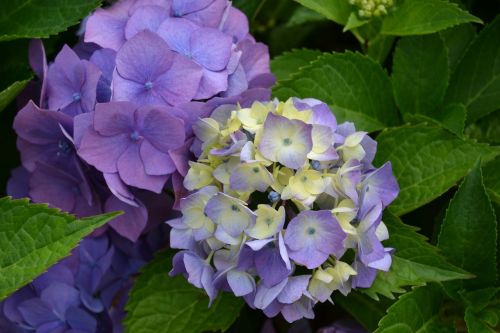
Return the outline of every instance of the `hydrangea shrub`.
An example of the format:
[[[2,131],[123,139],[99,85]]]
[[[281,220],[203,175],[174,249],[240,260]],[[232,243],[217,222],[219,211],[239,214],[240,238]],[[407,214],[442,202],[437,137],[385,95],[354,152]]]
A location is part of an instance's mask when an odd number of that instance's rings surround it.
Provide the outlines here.
[[[420,0],[274,0],[108,0],[78,0],[30,1],[12,0],[2,4],[0,88],[1,148],[0,178],[8,196],[0,200],[0,332],[277,332],[498,332],[498,219],[500,199],[498,133],[500,98],[498,87],[500,44],[499,4],[478,1]]]

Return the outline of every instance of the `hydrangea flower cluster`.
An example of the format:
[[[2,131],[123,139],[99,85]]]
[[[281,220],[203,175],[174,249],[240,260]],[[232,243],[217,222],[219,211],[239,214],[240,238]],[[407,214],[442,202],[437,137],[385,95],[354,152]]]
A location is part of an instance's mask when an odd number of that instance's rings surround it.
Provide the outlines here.
[[[43,45],[39,40],[31,41],[29,53],[30,63],[38,79],[32,82],[17,100],[23,106],[16,116],[13,127],[18,135],[17,146],[20,152],[22,166],[14,170],[8,185],[8,193],[14,197],[28,197],[34,202],[45,203],[81,217],[119,210],[126,212],[94,233],[91,237],[109,237],[109,246],[114,247],[116,242],[137,242],[162,222],[171,217],[171,208],[177,206],[166,192],[173,192],[178,199],[186,192],[182,182],[193,154],[188,150],[194,140],[192,125],[198,118],[208,116],[218,105],[237,104],[248,106],[253,100],[268,100],[274,79],[270,72],[268,48],[263,44],[257,43],[249,33],[247,18],[227,0],[121,0],[106,8],[96,10],[82,23],[82,40],[74,47],[64,46],[52,63],[48,63]],[[26,319],[41,309],[35,305],[24,308],[23,318],[6,316],[22,329],[35,329],[41,332],[45,329],[44,323]],[[47,299],[44,305],[64,322],[62,305]],[[95,295],[96,282],[71,287]],[[98,318],[103,314],[91,305],[84,310]],[[77,270],[72,270],[73,277],[63,282],[69,285],[76,280]],[[41,297],[46,287],[36,289],[36,297]],[[78,266],[83,264],[82,257],[74,254]],[[63,306],[83,307],[69,301]],[[115,295],[121,295],[120,288],[114,288]],[[83,331],[95,332],[87,325]],[[73,330],[81,329],[68,323]]]
[[[383,209],[397,197],[399,190],[389,162],[376,169],[372,164],[376,150],[376,142],[364,132],[356,131],[354,125],[348,122],[339,125],[327,105],[317,100],[292,98],[285,102],[253,103],[250,108],[219,107],[208,117],[194,124],[195,140],[191,149],[198,157],[198,162],[191,162],[183,185],[193,193],[180,201],[182,216],[167,222],[171,227],[170,246],[182,250],[175,255],[171,275],[183,274],[192,285],[205,289],[212,302],[219,290],[232,292],[237,296],[243,297],[252,308],[261,309],[270,318],[280,313],[290,322],[303,318],[313,318],[313,304],[329,300],[333,292],[338,291],[346,296],[352,288],[367,288],[371,286],[378,270],[387,271],[391,264],[391,248],[385,248],[381,242],[389,237],[387,229],[381,219]]]
[[[193,121],[208,115],[216,107],[221,104],[267,99],[274,79],[269,70],[269,57],[267,47],[255,41],[248,31],[247,18],[226,0],[183,1],[163,0],[122,0],[105,9],[99,9],[86,20],[83,41],[73,49],[65,45],[52,64],[48,65],[41,41],[33,41],[30,47],[30,62],[40,80],[29,88],[31,100],[20,111],[14,122],[23,169],[16,172],[20,179],[11,184],[10,193],[25,192],[27,186],[32,199],[37,202],[47,202],[69,212],[84,216],[116,209],[133,212],[134,217],[124,224],[116,220],[110,224],[119,234],[134,241],[147,227],[147,208],[140,192],[161,194],[167,183],[178,194],[183,192],[182,177],[187,173]]]
[[[388,10],[394,5],[394,0],[349,0],[349,3],[358,7],[358,15],[363,18],[368,18],[386,15],[388,14]]]

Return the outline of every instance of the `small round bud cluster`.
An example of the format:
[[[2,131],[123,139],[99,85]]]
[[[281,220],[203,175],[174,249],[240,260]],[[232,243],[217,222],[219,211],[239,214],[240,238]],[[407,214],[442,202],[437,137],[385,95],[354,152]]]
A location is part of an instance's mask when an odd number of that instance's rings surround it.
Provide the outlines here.
[[[223,105],[215,109],[210,118],[201,119],[192,127],[196,137],[190,150],[199,158],[191,163],[183,184],[192,193],[180,201],[182,217],[167,222],[172,228],[170,236],[170,247],[181,249],[174,257],[171,275],[182,274],[196,287],[204,289],[212,301],[219,291],[229,291],[243,298],[253,308],[260,309],[271,318],[280,312],[290,323],[303,317],[312,318],[314,304],[329,300],[333,292],[349,293],[352,288],[366,288],[371,286],[378,270],[387,271],[391,264],[391,249],[383,246],[381,242],[388,238],[388,231],[381,219],[383,209],[396,198],[399,190],[389,162],[377,169],[372,165],[377,143],[364,132],[356,131],[352,123],[337,124],[336,119],[327,105],[315,99],[293,99],[283,102],[254,103],[249,109]]]
[[[394,1],[392,0],[349,0],[349,4],[359,7],[358,14],[360,17],[365,18],[377,17],[380,16],[387,15],[389,8],[393,7]]]

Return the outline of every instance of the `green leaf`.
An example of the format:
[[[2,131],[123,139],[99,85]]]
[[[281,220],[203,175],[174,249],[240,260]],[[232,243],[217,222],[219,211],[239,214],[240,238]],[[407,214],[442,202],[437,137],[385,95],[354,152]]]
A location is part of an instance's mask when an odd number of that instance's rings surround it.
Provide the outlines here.
[[[465,291],[460,293],[464,301],[466,306],[470,308],[476,312],[480,311],[487,307],[491,301],[498,301],[497,298],[500,292],[500,288],[491,287],[489,288],[479,289],[474,291],[466,292]]]
[[[305,49],[298,50],[293,50],[290,52],[286,52],[283,54],[272,59],[271,64],[271,69],[272,73],[276,76],[276,80],[279,81],[287,80],[291,78],[292,74],[296,73],[303,67],[308,65],[315,60],[324,53],[315,50]]]
[[[132,290],[126,307],[127,315],[125,322],[126,332],[141,333],[151,332],[160,333],[166,332],[171,333],[195,333],[209,331],[226,330],[237,317],[243,304],[242,300],[228,293],[220,294],[212,305],[208,308],[208,298],[203,290],[190,285],[183,276],[169,277],[168,273],[172,267],[172,252],[162,252],[151,262],[144,267]]]
[[[484,182],[485,186],[488,190],[491,200],[495,201],[498,204],[500,204],[500,157],[497,157],[496,159],[485,165],[483,170],[484,178]]]
[[[402,293],[406,291],[403,287],[410,286],[424,285],[430,282],[436,282],[470,278],[471,275],[459,268],[447,262],[441,254],[439,250],[428,242],[426,237],[418,233],[417,228],[404,224],[398,217],[387,211],[384,215],[384,221],[389,231],[390,238],[384,242],[384,245],[395,249],[391,269],[387,272],[379,272],[375,281],[371,288],[366,289],[361,291],[375,299],[378,299],[378,294],[382,295],[388,298],[394,298],[393,293]]]
[[[465,116],[465,111],[463,107],[454,105],[447,108],[440,108],[448,85],[449,70],[447,49],[443,41],[437,33],[429,35],[404,37],[398,42],[394,57],[392,82],[396,103],[406,119],[409,119],[408,115],[424,115],[423,119],[429,118],[460,135],[463,131]]]
[[[17,81],[12,84],[7,88],[4,90],[0,92],[0,111],[1,111],[6,108],[24,88],[26,84],[31,80],[29,79],[21,81]]]
[[[379,326],[375,333],[441,333],[455,332],[454,327],[444,325],[440,320],[439,315],[443,301],[443,294],[440,287],[436,285],[430,285],[417,288],[410,292],[401,296],[388,310],[386,316],[380,321]]]
[[[365,53],[371,58],[378,62],[378,63],[383,64],[387,58],[392,48],[396,37],[383,35],[379,35],[376,37],[368,41],[368,45],[367,49]]]
[[[397,105],[403,113],[431,115],[441,103],[444,96],[448,81],[448,59],[447,50],[444,43],[437,34],[430,34],[432,35],[403,37],[398,41],[395,52],[393,61],[392,84]]]
[[[479,161],[478,161],[462,183],[450,203],[438,237],[438,245],[450,262],[476,275],[476,278],[468,281],[460,281],[459,285],[463,286],[469,289],[475,289],[494,286],[497,277],[496,258],[497,225],[495,215],[484,186]]]
[[[378,323],[385,314],[387,309],[394,301],[387,299],[381,299],[377,301],[365,295],[358,291],[353,290],[346,296],[339,293],[334,294],[333,300],[335,304],[339,305],[356,319],[357,322],[359,323],[369,331],[372,332],[378,327]]]
[[[353,29],[358,28],[367,24],[371,21],[367,19],[365,19],[359,18],[357,14],[353,12],[349,15],[349,16],[345,26],[343,30],[345,32]]]
[[[398,124],[399,120],[398,114],[393,100],[391,84],[387,75],[381,66],[368,57],[357,53],[334,53],[321,56],[310,65],[304,67],[289,80],[279,82],[274,90],[274,95],[283,100],[293,96],[306,98],[308,97],[320,99],[329,105],[339,122],[353,121],[358,130],[373,131]]]
[[[321,14],[327,18],[339,24],[344,25],[346,24],[351,13],[352,8],[348,1],[344,0],[295,0],[304,6],[313,10]]]
[[[73,216],[40,204],[29,204],[28,199],[14,200],[7,197],[0,199],[0,301],[14,291],[28,283],[58,261],[69,254],[82,238],[118,215],[117,213],[110,213],[78,220]]]
[[[461,25],[450,28],[439,32],[439,33],[445,44],[448,51],[448,58],[450,73],[453,73],[456,67],[461,59],[465,53],[467,48],[471,43],[474,39],[476,35],[476,31],[475,27],[471,24],[461,24]]]
[[[469,125],[465,130],[465,134],[469,137],[477,140],[480,142],[486,142],[491,144],[500,145],[500,110],[498,110],[483,117],[474,123]]]
[[[53,0],[49,1],[43,0],[10,0],[2,3],[2,10],[0,14],[0,41],[24,38],[41,38],[58,33],[67,29],[68,27],[76,24],[100,4],[100,0]]]
[[[292,27],[308,23],[324,21],[327,19],[323,16],[317,12],[310,9],[302,6],[298,6],[298,7],[293,13],[290,18],[285,25],[285,27]]]
[[[483,23],[480,19],[459,8],[456,4],[443,0],[405,0],[393,11],[384,19],[381,31],[382,34],[401,36],[410,35],[418,35],[429,34],[464,23],[470,22]]]
[[[464,318],[467,325],[468,332],[471,333],[494,333],[499,332],[492,327],[491,327],[484,321],[479,317],[470,309],[466,309]]]
[[[391,211],[398,215],[409,212],[429,202],[438,197],[456,184],[456,182],[464,176],[478,158],[482,156],[484,161],[490,160],[500,153],[500,149],[486,145],[463,140],[438,127],[422,125],[404,126],[385,130],[377,137],[378,149],[374,164],[381,165],[387,161],[391,161],[394,173],[400,185],[400,193],[398,197],[391,205]]]
[[[470,46],[451,77],[449,87],[445,98],[445,102],[450,103],[461,103],[468,109],[467,122],[471,123],[480,118],[494,111],[500,109],[500,43],[498,42],[500,34],[500,16],[484,28]]]

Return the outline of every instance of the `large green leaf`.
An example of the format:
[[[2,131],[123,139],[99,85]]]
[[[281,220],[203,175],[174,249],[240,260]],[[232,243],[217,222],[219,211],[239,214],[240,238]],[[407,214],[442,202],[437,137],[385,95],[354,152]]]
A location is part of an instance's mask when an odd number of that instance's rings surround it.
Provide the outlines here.
[[[226,330],[237,317],[243,304],[242,300],[228,293],[220,294],[212,305],[208,308],[208,298],[203,290],[190,285],[184,277],[180,276],[172,278],[167,275],[172,266],[172,252],[162,252],[151,262],[145,266],[130,293],[130,297],[126,307],[128,313],[125,320],[126,332],[141,333],[151,332],[160,333],[195,333],[209,331]]]
[[[398,215],[409,212],[435,199],[457,183],[474,164],[477,159],[482,156],[484,160],[490,160],[500,153],[498,148],[463,140],[440,128],[422,124],[414,126],[406,126],[384,130],[377,138],[378,144],[378,149],[374,164],[381,165],[387,161],[391,161],[394,173],[400,185],[400,193],[398,197],[391,205],[391,210]]]
[[[399,117],[393,99],[391,83],[387,75],[381,66],[366,56],[356,53],[347,52],[323,55],[311,64],[304,67],[289,80],[279,82],[274,90],[274,94],[283,100],[293,96],[304,98],[310,97],[320,99],[329,105],[339,122],[352,121],[359,130],[372,131],[399,124]]]
[[[423,119],[430,118],[460,135],[463,131],[465,114],[464,109],[446,108],[440,108],[448,85],[449,70],[448,59],[448,52],[444,42],[438,34],[404,37],[398,42],[393,61],[392,83],[396,102],[406,119],[410,119],[407,115],[424,115]]]
[[[495,285],[497,277],[496,257],[497,225],[495,215],[484,186],[479,162],[477,162],[460,186],[450,203],[439,234],[438,245],[450,262],[476,275],[474,279],[466,281],[460,281],[460,285],[470,289],[477,289]]]
[[[430,34],[454,26],[464,23],[471,22],[481,23],[482,21],[478,18],[459,8],[455,3],[451,3],[445,0],[405,0],[392,12],[384,19],[381,31],[382,34],[402,36],[407,35],[417,35]]]
[[[327,18],[339,24],[344,25],[347,23],[349,16],[351,12],[352,8],[348,1],[344,0],[295,0],[304,6],[318,12]]]
[[[467,120],[469,124],[493,111],[500,109],[500,45],[499,41],[500,31],[500,16],[482,30],[478,36],[470,46],[458,65],[451,78],[448,90],[445,99],[446,103],[461,103],[468,109]]]
[[[440,104],[444,96],[448,81],[448,59],[447,50],[443,41],[438,34],[431,34],[431,35],[403,37],[398,41],[393,60],[393,71],[391,76],[396,102],[401,111],[405,113],[410,113],[431,114]]]
[[[100,4],[100,0],[11,0],[2,2],[2,10],[0,13],[0,41],[24,38],[34,38],[47,37],[65,30],[69,27],[76,24]]]
[[[467,48],[474,39],[476,35],[476,31],[475,27],[471,24],[461,24],[461,25],[450,28],[439,32],[439,33],[445,44],[448,51],[448,57],[449,61],[450,73],[453,73],[456,67],[463,56],[466,52]]]
[[[69,254],[82,238],[115,217],[118,213],[111,213],[77,220],[72,216],[40,204],[29,204],[28,199],[14,200],[3,197],[0,201],[0,300],[4,298],[17,289],[28,283],[58,261]]]
[[[30,80],[31,79],[29,79],[21,81],[17,81],[12,84],[7,88],[4,90],[0,92],[0,111],[2,111],[9,103],[13,101],[18,94],[23,90],[26,85]]]
[[[483,171],[484,173],[484,181],[485,187],[489,190],[490,198],[498,204],[500,204],[500,157],[498,157],[486,165],[485,166]]]
[[[292,74],[296,73],[303,67],[308,65],[324,53],[315,50],[305,49],[301,49],[299,50],[293,50],[290,52],[286,52],[283,54],[272,59],[271,64],[271,69],[272,73],[276,76],[276,80],[279,81],[287,80],[291,78]]]
[[[436,282],[470,278],[471,275],[459,268],[447,262],[436,247],[427,242],[427,238],[417,232],[417,228],[404,224],[398,217],[387,211],[384,215],[384,221],[389,231],[389,238],[384,244],[389,247],[394,248],[395,252],[393,256],[393,263],[389,272],[379,272],[375,281],[372,287],[362,291],[371,297],[377,299],[379,294],[389,298],[394,298],[393,293],[402,293],[406,291],[403,287],[408,286],[424,285],[430,282]]]
[[[387,314],[380,322],[379,327],[375,332],[380,333],[449,333],[455,332],[453,326],[446,326],[440,321],[439,316],[443,302],[443,294],[440,287],[436,285],[427,285],[429,286],[420,287],[408,293],[403,295],[388,309]]]

